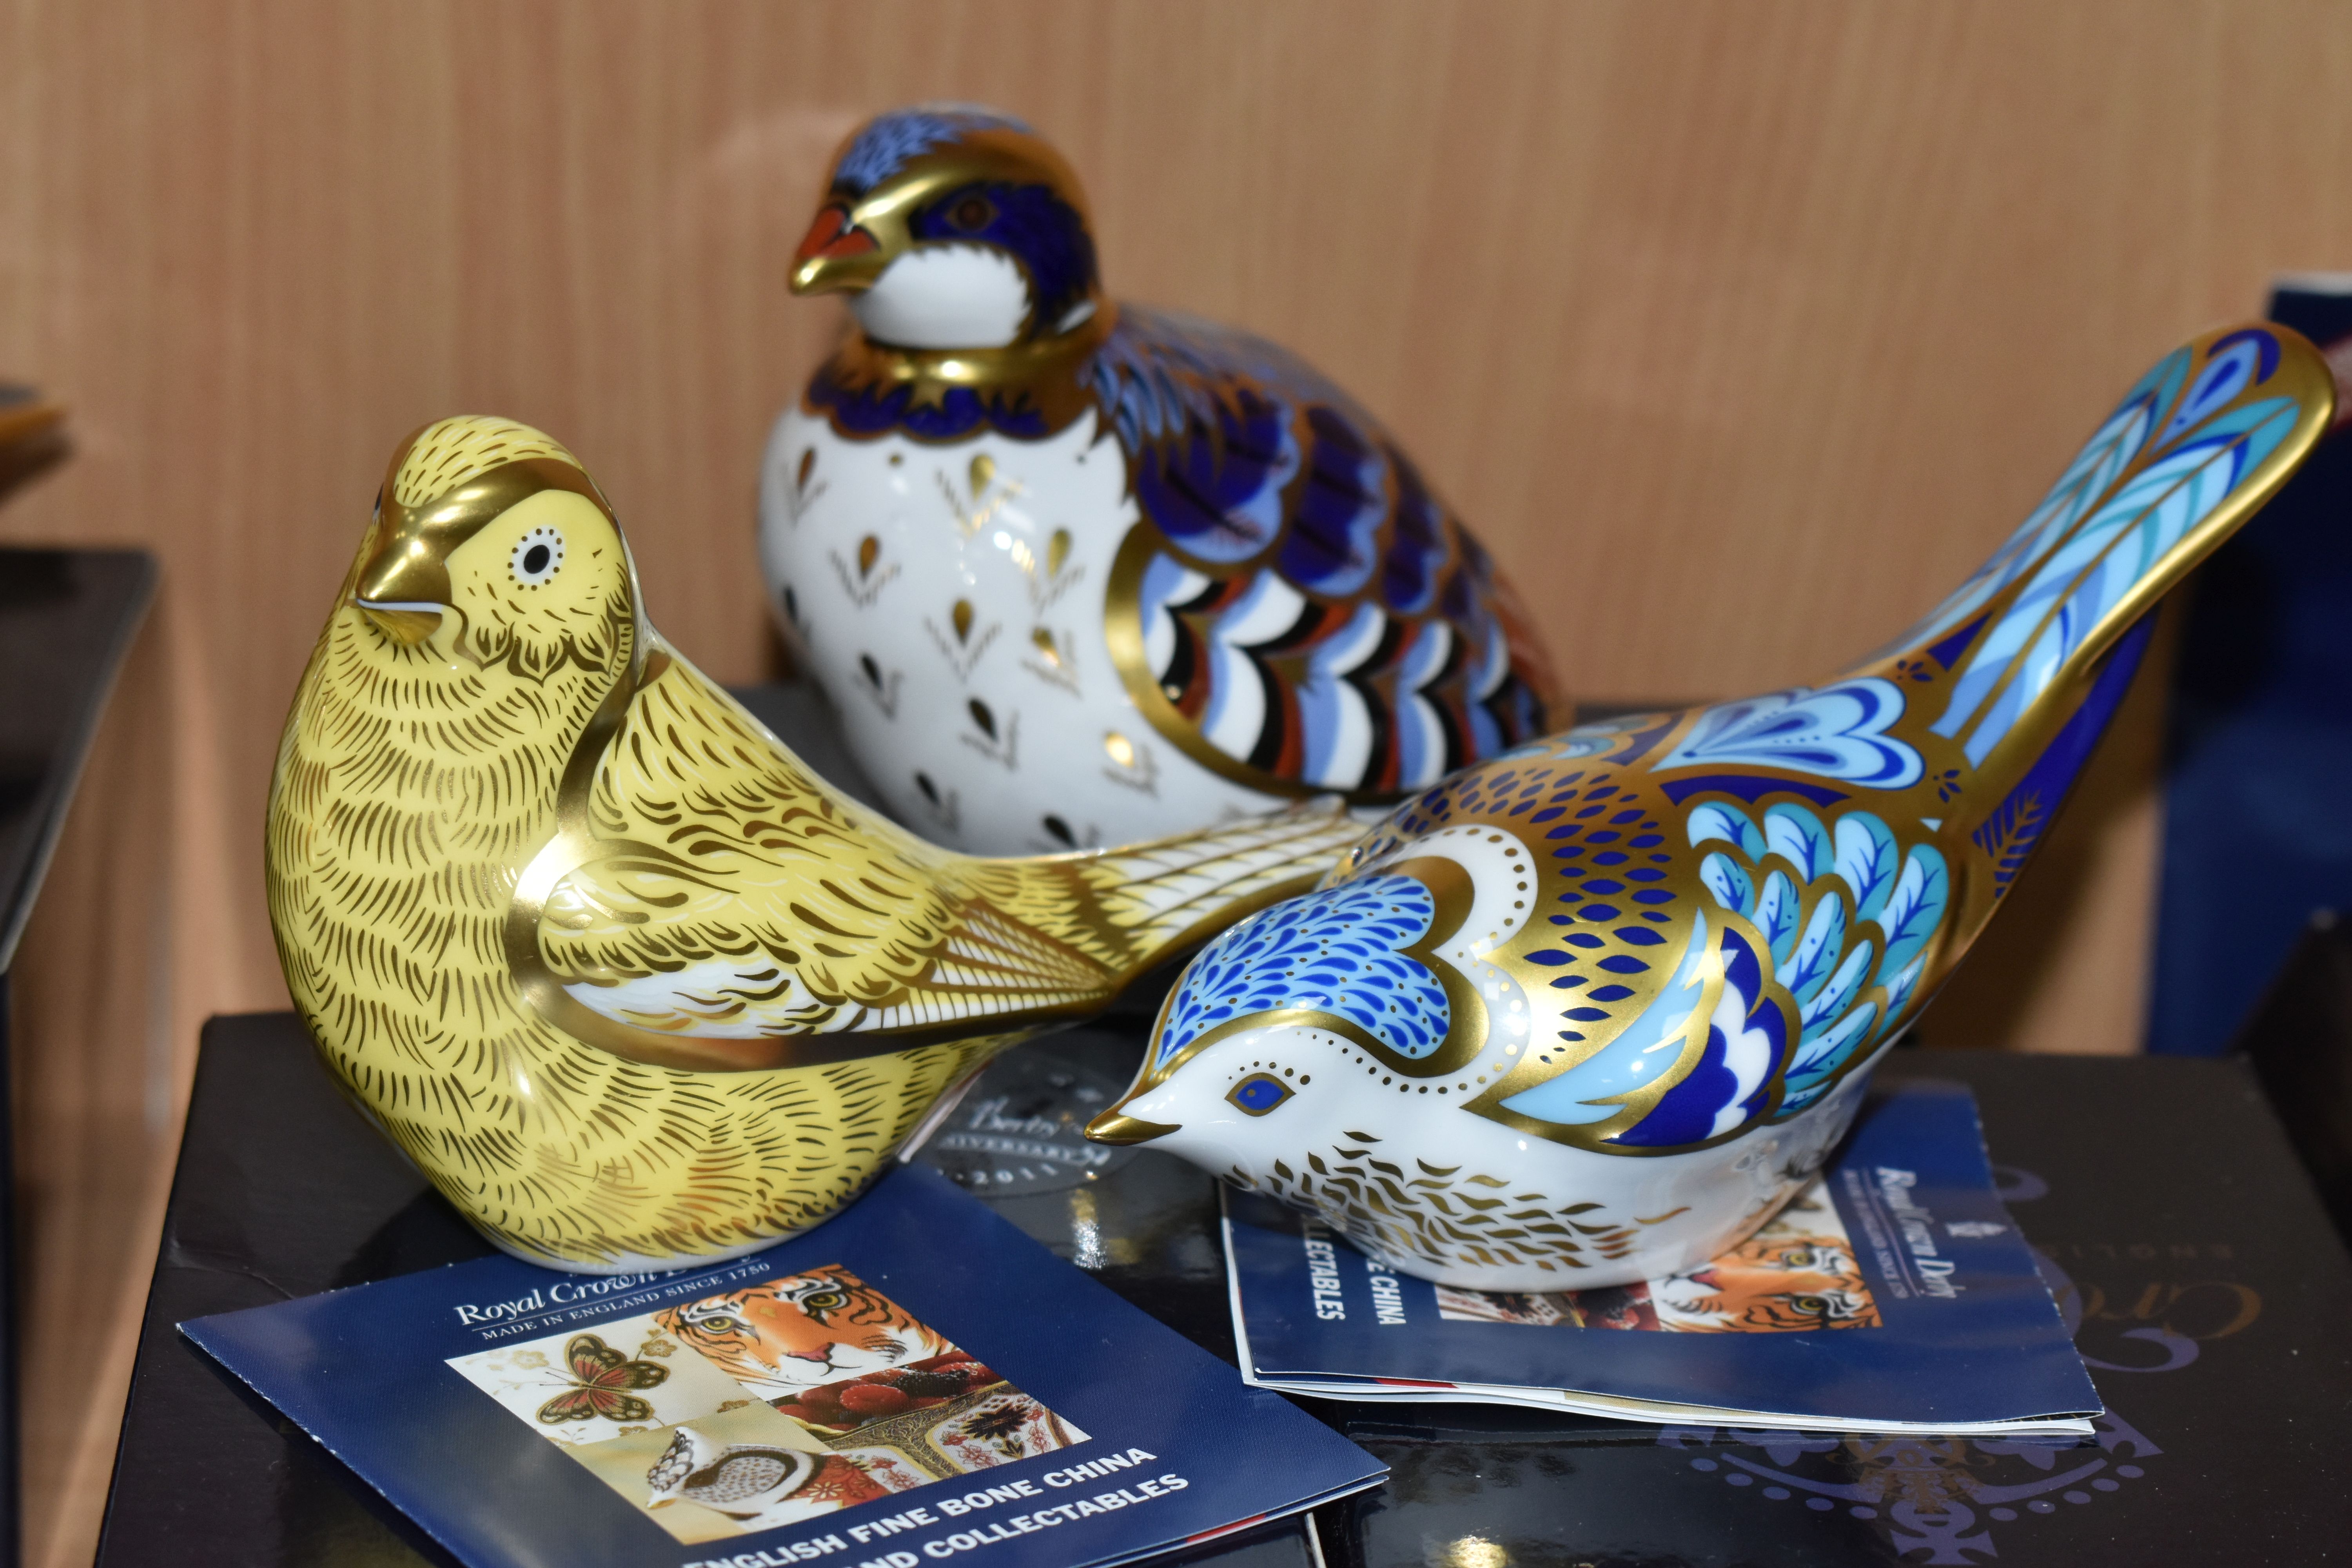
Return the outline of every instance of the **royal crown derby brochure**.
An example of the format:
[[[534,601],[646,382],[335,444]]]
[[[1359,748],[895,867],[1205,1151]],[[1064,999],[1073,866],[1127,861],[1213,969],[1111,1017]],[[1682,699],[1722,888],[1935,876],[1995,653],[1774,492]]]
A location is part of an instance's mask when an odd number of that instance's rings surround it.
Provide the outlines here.
[[[2102,1408],[2030,1249],[1997,1198],[1971,1096],[1959,1085],[1918,1081],[1872,1099],[1832,1163],[1754,1236],[1699,1269],[1628,1287],[1508,1295],[1450,1289],[1382,1268],[1313,1218],[1245,1193],[1227,1194],[1224,1229],[1237,1344],[1248,1381],[1292,1394],[1360,1400],[1472,1400],[1640,1420],[1790,1429],[1995,1436],[2084,1433]]]
[[[721,1568],[819,1563],[846,1568],[1081,1568],[1140,1557],[1375,1484],[1383,1465],[1086,1277],[925,1166],[897,1167],[851,1209],[803,1237],[730,1263],[682,1273],[583,1277],[493,1258],[179,1325],[184,1333],[310,1433],[451,1552],[476,1568]]]

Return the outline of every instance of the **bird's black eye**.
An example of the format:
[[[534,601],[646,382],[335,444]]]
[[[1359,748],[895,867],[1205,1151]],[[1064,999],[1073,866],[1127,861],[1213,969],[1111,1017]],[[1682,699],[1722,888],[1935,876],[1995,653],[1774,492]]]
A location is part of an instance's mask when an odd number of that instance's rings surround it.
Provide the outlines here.
[[[518,542],[510,557],[510,570],[515,580],[521,586],[533,588],[542,585],[551,579],[561,568],[564,553],[564,542],[560,530],[541,525],[531,530]]]
[[[950,222],[955,226],[967,232],[976,232],[985,229],[994,219],[996,213],[993,204],[984,197],[971,195],[957,202],[948,215]]]
[[[1229,1102],[1251,1116],[1262,1116],[1276,1109],[1292,1096],[1294,1090],[1276,1078],[1263,1073],[1255,1073],[1242,1079],[1226,1097]]]

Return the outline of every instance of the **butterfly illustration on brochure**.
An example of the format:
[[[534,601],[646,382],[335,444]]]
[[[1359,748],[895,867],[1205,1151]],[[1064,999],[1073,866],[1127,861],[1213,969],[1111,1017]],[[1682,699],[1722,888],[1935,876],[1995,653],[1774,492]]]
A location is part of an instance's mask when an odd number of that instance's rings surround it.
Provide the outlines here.
[[[536,1420],[548,1425],[602,1418],[616,1422],[644,1421],[653,1415],[652,1405],[625,1390],[653,1388],[667,1380],[669,1369],[653,1361],[629,1359],[592,1333],[573,1336],[563,1348],[563,1360],[573,1380],[573,1386],[548,1400],[538,1411]]]
[[[764,1531],[1088,1441],[1086,1434],[840,1264],[828,1264],[599,1325],[598,1331],[552,1335],[450,1359],[451,1367],[539,1431],[686,1544]]]

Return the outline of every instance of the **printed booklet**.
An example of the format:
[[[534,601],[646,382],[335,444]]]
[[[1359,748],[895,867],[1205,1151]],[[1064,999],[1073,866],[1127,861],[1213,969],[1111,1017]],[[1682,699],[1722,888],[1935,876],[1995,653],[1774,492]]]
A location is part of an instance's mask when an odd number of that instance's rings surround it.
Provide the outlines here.
[[[1788,1429],[1994,1436],[2088,1434],[2102,1407],[2028,1246],[1996,1196],[1971,1096],[1958,1084],[1914,1081],[1871,1099],[1837,1159],[1759,1231],[1701,1268],[1622,1288],[1507,1295],[1437,1286],[1378,1266],[1316,1219],[1252,1194],[1227,1193],[1224,1229],[1236,1338],[1245,1378],[1261,1387],[1335,1399],[1503,1403],[1635,1420]]]
[[[310,1433],[446,1548],[474,1568],[767,1568],[799,1563],[842,1568],[1087,1568],[1163,1552],[1378,1483],[1381,1463],[1087,1278],[926,1166],[901,1165],[839,1218],[766,1251],[698,1271],[603,1277],[559,1273],[499,1257],[182,1324],[182,1331]]]

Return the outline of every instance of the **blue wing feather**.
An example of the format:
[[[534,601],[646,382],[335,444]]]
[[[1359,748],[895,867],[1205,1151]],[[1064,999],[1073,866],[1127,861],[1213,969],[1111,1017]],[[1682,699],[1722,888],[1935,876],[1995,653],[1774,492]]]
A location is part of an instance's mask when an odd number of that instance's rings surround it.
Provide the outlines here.
[[[1748,873],[1727,856],[1718,852],[1708,855],[1701,863],[1700,876],[1721,908],[1746,916],[1753,916],[1756,909],[1756,894],[1753,881]]]
[[[1850,952],[1827,984],[1804,1004],[1801,1014],[1802,1039],[1809,1042],[1826,1030],[1832,1022],[1841,1017],[1868,980],[1874,959],[1874,952],[1866,942]]]
[[[1731,843],[1752,860],[1761,858],[1767,852],[1765,841],[1750,818],[1737,807],[1719,802],[1706,802],[1694,808],[1686,820],[1688,841],[1694,847],[1714,838]]]
[[[1844,904],[1834,889],[1825,890],[1793,952],[1776,972],[1776,977],[1801,1005],[1810,1002],[1823,986],[1843,952],[1846,929]]]
[[[1874,920],[1879,914],[1892,890],[1897,860],[1895,838],[1884,821],[1871,812],[1854,811],[1839,817],[1834,832],[1836,869],[1853,895],[1856,921]]]
[[[1184,723],[1234,761],[1286,781],[1374,799],[1393,797],[1542,734],[1544,679],[1487,560],[1369,415],[1311,367],[1264,339],[1175,313],[1127,307],[1085,374],[1129,455],[1135,495],[1160,557],[1196,573],[1211,586],[1180,604],[1161,597],[1145,606],[1144,644],[1163,652],[1139,700],[1162,695],[1175,713],[1152,712],[1155,724]],[[1247,710],[1263,715],[1254,734],[1206,724],[1210,713],[1233,714],[1218,685],[1248,680]],[[1258,592],[1269,577],[1287,592],[1270,601]],[[1279,626],[1265,613],[1276,602],[1293,608]]]
[[[1784,872],[1777,869],[1767,875],[1759,896],[1753,918],[1768,942],[1774,964],[1783,964],[1790,956],[1795,939],[1801,899],[1796,888]]]
[[[1949,874],[1942,855],[1932,847],[1921,845],[1909,851],[1902,874],[1879,922],[1888,940],[1879,970],[1881,983],[1910,963],[1940,925],[1948,900]]]
[[[1765,833],[1769,851],[1781,855],[1808,884],[1826,874],[1835,861],[1829,836],[1815,815],[1801,806],[1780,803],[1766,810]]]
[[[1795,1005],[1799,1034],[1777,1116],[1791,1116],[1817,1101],[1837,1078],[1899,1017],[1925,967],[1924,950],[1943,924],[1949,904],[1949,871],[1937,848],[1920,844],[1904,855],[1891,827],[1874,813],[1853,809],[1826,821],[1815,810],[1783,800],[1765,807],[1761,830],[1748,812],[1722,800],[1693,805],[1684,825],[1692,846],[1715,846],[1701,859],[1698,874],[1720,908],[1751,921],[1768,946],[1776,981]],[[1765,872],[1759,864],[1769,855],[1775,867]],[[1800,910],[1811,906],[1800,934]]]

